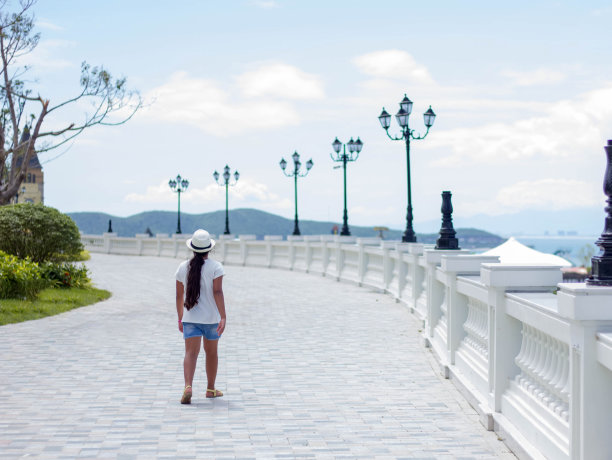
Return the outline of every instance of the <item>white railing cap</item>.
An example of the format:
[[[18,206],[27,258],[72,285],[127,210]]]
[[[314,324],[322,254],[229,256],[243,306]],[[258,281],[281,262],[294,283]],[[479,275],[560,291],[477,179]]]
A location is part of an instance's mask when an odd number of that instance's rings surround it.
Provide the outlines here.
[[[288,235],[287,237],[287,241],[294,241],[296,242],[303,241],[303,239],[304,237],[300,235]]]
[[[320,235],[304,235],[303,238],[304,241],[314,242],[318,242],[322,241],[322,236]]]
[[[463,249],[453,250],[437,250],[432,246],[429,247],[425,246],[424,249],[423,256],[426,262],[432,264],[440,264],[442,259],[442,255],[450,255],[454,256],[462,254],[465,255],[469,254],[471,251]]]
[[[562,274],[560,266],[541,265],[527,265],[484,263],[481,268],[481,282],[485,285],[494,287],[515,288],[545,288],[554,287],[562,281]]]
[[[156,238],[168,238],[169,236],[169,234],[165,233],[157,233],[156,236]]]
[[[356,237],[352,236],[337,235],[333,235],[333,240],[340,243],[344,244],[348,244],[355,243],[357,239]]]
[[[591,286],[584,283],[559,283],[558,300],[559,313],[564,316],[570,319],[581,320],[601,320],[612,321],[612,287],[596,286]]]
[[[335,235],[327,234],[323,234],[325,235],[319,235],[320,241],[325,242],[329,242],[334,241],[334,239]]]
[[[361,238],[356,238],[356,243],[359,245],[380,246],[381,244],[381,239],[377,237],[359,237]]]
[[[117,233],[115,232],[105,232],[101,235],[104,237],[113,237],[117,236]]]
[[[281,235],[265,235],[264,237],[264,241],[281,241],[283,240],[283,236]]]
[[[139,238],[149,238],[150,236],[149,234],[145,233],[139,233],[134,235],[136,236],[134,237]]]
[[[499,256],[488,256],[469,254],[443,254],[441,258],[441,269],[446,272],[454,272],[464,274],[472,273],[476,274],[480,273],[481,264],[486,263],[499,263]]]
[[[221,240],[231,240],[235,239],[235,236],[231,234],[221,234],[223,235],[219,235],[218,239]]]
[[[238,234],[238,239],[242,241],[251,241],[256,240],[256,235],[250,234],[246,234],[244,235],[240,234],[239,236]]]

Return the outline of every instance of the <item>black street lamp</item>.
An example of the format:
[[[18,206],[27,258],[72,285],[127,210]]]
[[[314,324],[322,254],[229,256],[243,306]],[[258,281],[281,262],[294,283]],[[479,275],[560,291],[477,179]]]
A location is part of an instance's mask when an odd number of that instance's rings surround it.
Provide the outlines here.
[[[591,261],[592,265],[592,272],[590,277],[586,281],[586,285],[603,286],[612,286],[612,140],[608,140],[605,150],[607,158],[607,164],[604,176],[603,189],[606,199],[607,206],[605,208],[606,213],[604,229],[600,237],[595,243],[601,250],[599,255],[592,257]]]
[[[180,219],[180,196],[182,192],[186,191],[189,185],[189,181],[182,178],[180,174],[176,178],[169,180],[169,186],[172,190],[174,192],[178,193],[178,212],[177,227],[176,234],[182,234],[181,228]]]
[[[235,171],[234,174],[235,182],[232,184],[230,184],[230,177],[231,179],[230,169],[228,165],[224,166],[223,178],[224,182],[219,183],[219,173],[215,170],[213,174],[214,180],[221,186],[225,186],[226,196],[226,201],[225,224],[225,229],[224,234],[229,236],[230,232],[229,227],[228,202],[228,187],[236,185],[240,175],[238,171]]]
[[[359,138],[355,142],[352,137],[347,145],[342,143],[336,138],[332,145],[336,155],[330,154],[333,161],[338,162],[342,162],[344,177],[344,201],[343,226],[340,235],[346,236],[350,236],[350,233],[348,225],[347,200],[346,171],[347,162],[356,161],[363,146],[362,142]],[[346,153],[346,148],[348,145],[349,153]],[[342,148],[342,153],[339,152]]]
[[[415,135],[415,132],[409,128],[409,117],[411,113],[413,103],[405,95],[403,100],[399,103],[400,109],[396,115],[396,119],[402,130],[402,135],[396,137],[389,134],[388,130],[390,126],[391,117],[383,107],[381,115],[378,118],[388,137],[393,140],[404,140],[406,144],[407,168],[407,193],[408,197],[407,216],[406,215],[407,224],[405,232],[402,238],[402,242],[416,242],[416,235],[414,232],[412,223],[413,219],[411,196],[410,152],[410,139],[419,140],[424,139],[433,125],[436,116],[431,107],[424,113],[424,123],[427,129],[423,136]]]
[[[300,169],[301,163],[299,159],[300,157],[296,150],[292,156],[294,164],[294,168],[293,172],[289,173],[286,172],[287,163],[283,157],[280,162],[280,166],[284,174],[288,177],[294,177],[295,189],[295,219],[293,235],[300,235],[300,232],[298,224],[298,211],[297,188],[297,181],[298,177],[305,177],[313,165],[312,159],[308,160],[306,164],[306,170],[304,173],[300,173]]]

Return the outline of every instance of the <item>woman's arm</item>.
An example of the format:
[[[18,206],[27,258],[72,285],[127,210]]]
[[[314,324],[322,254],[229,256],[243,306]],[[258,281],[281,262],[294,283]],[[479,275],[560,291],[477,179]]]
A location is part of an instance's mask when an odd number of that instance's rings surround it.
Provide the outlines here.
[[[219,276],[213,280],[213,294],[219,313],[221,317],[217,330],[217,334],[220,335],[222,334],[225,328],[226,320],[226,314],[224,300],[224,296],[222,286],[222,282],[223,276]]]
[[[179,329],[182,333],[183,331],[182,319],[183,313],[184,291],[184,284],[177,280],[176,283],[176,306],[178,317],[178,322]]]

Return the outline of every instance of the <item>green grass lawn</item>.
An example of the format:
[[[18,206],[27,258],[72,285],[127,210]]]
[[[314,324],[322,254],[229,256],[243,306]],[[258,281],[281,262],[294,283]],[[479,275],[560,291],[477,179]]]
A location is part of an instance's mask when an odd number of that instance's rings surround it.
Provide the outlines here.
[[[110,297],[111,293],[107,291],[93,288],[81,288],[55,289],[49,288],[40,292],[37,298],[33,300],[3,299],[0,300],[0,325],[2,325],[36,319],[54,315],[80,307],[92,304]]]

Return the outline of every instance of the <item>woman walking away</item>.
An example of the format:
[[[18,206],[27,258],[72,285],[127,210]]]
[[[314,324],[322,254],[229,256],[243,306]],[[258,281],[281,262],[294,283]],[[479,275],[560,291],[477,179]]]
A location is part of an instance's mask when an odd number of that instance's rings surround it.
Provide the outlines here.
[[[226,316],[222,284],[224,272],[223,267],[219,262],[208,258],[209,252],[215,247],[215,242],[206,230],[198,229],[186,243],[194,253],[192,258],[180,264],[176,273],[176,305],[178,316],[178,328],[183,334],[185,342],[184,373],[185,387],[181,400],[181,404],[190,404],[192,396],[192,384],[202,340],[206,357],[206,367],[207,383],[206,398],[223,397],[223,393],[215,388],[215,383],[218,366],[218,340],[224,331],[226,322]]]

